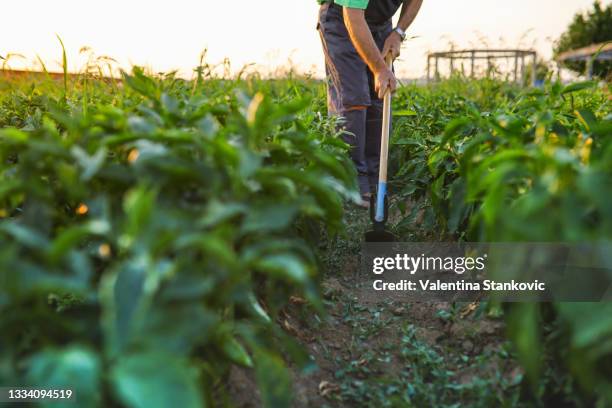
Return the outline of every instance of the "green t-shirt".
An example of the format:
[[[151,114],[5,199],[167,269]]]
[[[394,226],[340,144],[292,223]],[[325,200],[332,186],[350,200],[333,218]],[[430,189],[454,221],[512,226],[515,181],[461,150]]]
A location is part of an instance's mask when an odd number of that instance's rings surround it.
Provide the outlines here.
[[[368,5],[369,1],[370,0],[334,0],[334,3],[338,4],[338,5],[346,7],[362,9],[366,9]],[[330,0],[318,0],[319,4],[330,2]]]
[[[375,25],[379,25],[389,21],[398,10],[402,4],[405,4],[405,0],[376,0],[372,1],[368,0],[333,0],[335,4],[340,6],[365,10],[365,17],[368,24]],[[317,0],[320,2],[326,3],[332,0]]]

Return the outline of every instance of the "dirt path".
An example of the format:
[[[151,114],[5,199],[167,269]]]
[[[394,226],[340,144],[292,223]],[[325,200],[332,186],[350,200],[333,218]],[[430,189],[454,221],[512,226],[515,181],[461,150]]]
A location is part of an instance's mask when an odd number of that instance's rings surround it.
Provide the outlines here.
[[[518,395],[522,372],[511,356],[510,348],[503,335],[504,325],[487,304],[410,303],[395,298],[382,296],[366,287],[367,282],[356,273],[359,260],[360,238],[367,225],[363,223],[349,224],[346,236],[333,239],[322,252],[326,270],[322,285],[326,315],[320,316],[299,301],[289,307],[280,320],[281,326],[304,345],[317,368],[306,373],[293,369],[294,389],[294,405],[298,407],[356,407],[451,406],[458,403],[473,406],[493,406],[510,401]],[[231,380],[238,396],[235,401],[239,407],[259,407],[259,398],[252,398],[255,386],[252,376],[244,370],[233,370]],[[361,215],[348,213],[347,219],[362,219]]]

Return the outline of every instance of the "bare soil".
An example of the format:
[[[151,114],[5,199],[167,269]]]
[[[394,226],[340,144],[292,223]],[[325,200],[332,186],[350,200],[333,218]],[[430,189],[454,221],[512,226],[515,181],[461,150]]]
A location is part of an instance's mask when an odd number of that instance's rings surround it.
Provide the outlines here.
[[[317,369],[305,372],[291,366],[294,386],[294,407],[414,406],[447,406],[454,402],[474,406],[489,406],[493,402],[507,401],[516,390],[523,373],[512,356],[504,336],[504,324],[486,303],[446,303],[406,302],[392,295],[382,296],[366,287],[356,272],[359,264],[359,239],[367,224],[349,224],[347,235],[330,241],[324,251],[326,270],[321,284],[326,315],[319,315],[298,298],[279,316],[279,324],[306,348]],[[229,378],[229,388],[234,404],[239,407],[260,407],[261,403],[253,373],[246,369],[233,368]]]

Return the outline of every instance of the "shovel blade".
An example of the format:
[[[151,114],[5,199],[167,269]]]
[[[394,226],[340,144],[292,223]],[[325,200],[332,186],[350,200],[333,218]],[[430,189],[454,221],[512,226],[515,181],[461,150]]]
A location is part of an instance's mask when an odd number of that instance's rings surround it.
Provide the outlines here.
[[[365,233],[365,242],[394,242],[397,240],[394,234],[386,230],[382,229],[375,229],[369,231]]]

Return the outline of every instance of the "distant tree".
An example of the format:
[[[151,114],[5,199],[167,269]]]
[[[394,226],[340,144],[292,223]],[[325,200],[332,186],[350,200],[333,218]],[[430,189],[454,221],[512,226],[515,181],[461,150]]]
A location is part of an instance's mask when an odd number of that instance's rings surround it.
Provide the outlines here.
[[[575,15],[571,24],[558,40],[554,48],[554,54],[557,55],[566,51],[583,47],[598,43],[602,43],[612,41],[612,4],[608,4],[605,8],[601,6],[600,0],[595,0],[592,10],[584,14],[579,12]],[[610,74],[612,67],[612,62],[608,61],[595,61],[593,68],[594,75],[605,78]],[[586,69],[586,62],[567,62],[565,66],[574,71],[580,73],[584,73]]]

